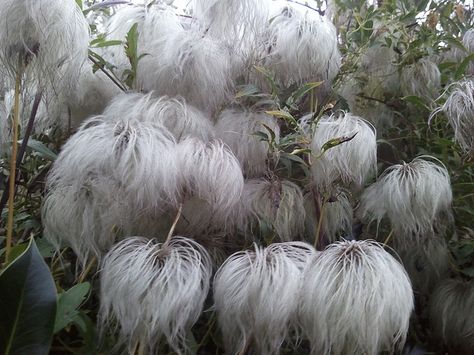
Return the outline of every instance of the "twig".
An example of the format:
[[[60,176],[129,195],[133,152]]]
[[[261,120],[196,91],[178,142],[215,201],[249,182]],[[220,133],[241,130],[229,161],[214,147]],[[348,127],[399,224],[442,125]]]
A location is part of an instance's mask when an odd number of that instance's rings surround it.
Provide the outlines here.
[[[165,242],[164,244],[168,244],[171,239],[177,224],[181,216],[182,212],[183,204],[181,203],[180,205],[174,221],[171,227]]]
[[[96,261],[97,260],[95,256],[94,256],[86,267],[86,268],[79,277],[79,278],[78,282],[81,283],[83,282],[93,267]]]
[[[321,206],[320,211],[317,228],[315,239],[315,243],[314,246],[316,250],[320,241],[322,225],[323,215],[324,217],[325,208],[327,200],[328,199],[324,198],[323,199]]]
[[[97,61],[90,55],[88,57],[91,62],[95,65],[118,87],[123,91],[125,92],[128,90],[122,86],[121,83],[120,83],[104,69],[102,64]]]
[[[14,205],[16,166],[18,143],[19,108],[20,93],[22,74],[23,59],[20,54],[19,58],[15,86],[14,107],[12,123],[12,150],[10,170],[9,189],[8,215],[7,226],[7,235],[5,253],[5,263],[8,263],[12,245],[13,229]]]
[[[394,232],[394,229],[392,229],[387,237],[383,243],[384,245],[388,245],[387,244],[390,240]]]
[[[19,170],[19,166],[21,165],[31,133],[34,125],[34,123],[42,96],[42,92],[38,92],[35,97],[32,109],[24,136],[20,147],[16,161],[16,172],[15,176],[18,176]],[[0,202],[0,212],[3,211],[8,199],[8,194],[6,189],[2,195]],[[5,181],[8,186],[10,178]]]

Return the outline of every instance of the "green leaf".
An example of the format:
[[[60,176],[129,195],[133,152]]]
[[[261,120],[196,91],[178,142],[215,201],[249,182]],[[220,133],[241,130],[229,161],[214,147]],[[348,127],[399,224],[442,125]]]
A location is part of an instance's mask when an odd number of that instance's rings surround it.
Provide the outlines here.
[[[54,282],[48,267],[41,256],[33,239],[31,239],[27,249],[0,274],[0,332],[0,353],[4,355],[17,354],[39,355],[48,354],[53,333],[54,321],[56,310],[56,290]]]
[[[96,44],[94,44],[92,48],[98,48],[114,46],[122,45],[124,43],[120,40],[111,40],[107,41],[102,41]],[[92,46],[92,41],[91,44]]]
[[[235,97],[236,99],[248,96],[252,96],[260,92],[259,88],[252,84],[248,84],[250,85],[244,85],[239,87],[239,91],[236,93]]]
[[[321,82],[313,82],[305,84],[291,94],[290,98],[288,100],[292,103],[297,103],[309,92],[315,88],[320,86],[323,82],[324,81],[319,81]]]
[[[274,110],[272,111],[266,111],[266,113],[272,116],[285,119],[285,120],[294,123],[292,122],[296,122],[295,118],[288,112],[287,111],[279,110]]]
[[[56,160],[57,156],[57,154],[52,151],[45,145],[41,142],[30,138],[27,145],[29,148],[37,152],[43,157],[47,159],[52,161]]]
[[[136,77],[137,70],[139,58],[138,53],[138,39],[139,35],[138,28],[138,23],[135,23],[130,29],[126,36],[125,51],[126,56],[129,60],[131,66],[131,70],[127,71],[126,76],[125,83],[131,88]]]
[[[61,293],[58,297],[58,301],[56,317],[54,328],[54,333],[56,333],[77,320],[80,312],[78,310],[80,306],[86,298],[90,290],[90,283],[86,282],[74,286],[65,292]]]
[[[356,132],[354,135],[350,136],[344,136],[332,139],[323,144],[321,151],[324,152],[328,150],[344,143],[347,142],[351,141],[357,134]]]
[[[460,79],[465,73],[467,67],[470,63],[470,62],[474,60],[474,53],[468,55],[461,63],[455,73],[455,79]]]

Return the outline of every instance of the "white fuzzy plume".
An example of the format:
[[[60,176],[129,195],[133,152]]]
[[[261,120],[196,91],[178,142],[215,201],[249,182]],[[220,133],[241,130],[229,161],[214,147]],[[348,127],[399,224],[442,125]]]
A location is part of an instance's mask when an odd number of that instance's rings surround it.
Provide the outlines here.
[[[269,158],[269,146],[268,142],[262,141],[260,137],[255,134],[259,131],[269,135],[268,129],[265,126],[272,130],[275,135],[275,141],[279,142],[280,131],[278,123],[274,118],[266,114],[236,109],[227,109],[221,113],[216,124],[216,136],[229,146],[239,161],[247,177],[253,177],[262,176],[267,169],[267,161]]]
[[[179,141],[192,137],[199,139],[205,142],[211,140],[214,136],[214,128],[211,122],[210,118],[206,117],[201,111],[189,104],[181,97],[170,98],[165,96],[156,98],[152,93],[146,94],[132,93],[118,96],[110,105],[104,113],[109,120],[118,121],[123,117],[134,117],[141,121],[161,125],[171,132],[175,139]]]
[[[270,20],[263,55],[263,64],[273,70],[283,85],[289,85],[293,83],[302,84],[306,82],[322,80],[330,82],[337,74],[341,61],[340,54],[337,47],[337,35],[335,27],[329,20],[312,10],[286,2],[274,17]]]
[[[184,354],[186,337],[194,323],[198,320],[208,293],[212,270],[210,257],[204,248],[192,240],[182,237],[173,237],[168,243],[158,244],[153,240],[140,237],[130,237],[116,245],[105,257],[101,269],[101,286],[100,293],[101,304],[99,316],[102,328],[111,325],[114,320],[118,323],[121,333],[131,352],[139,341],[146,353],[155,353],[163,335],[171,347],[179,354]]]
[[[311,342],[312,354],[356,355],[361,354],[376,355],[383,351],[401,350],[405,342],[411,313],[414,307],[413,295],[410,281],[402,265],[379,244],[373,241],[344,241],[332,244],[314,258],[306,270],[301,292],[300,317],[302,329]]]
[[[334,115],[328,117],[324,117],[319,121],[312,139],[311,146],[313,153],[313,158],[311,170],[314,182],[319,187],[325,189],[329,188],[333,183],[340,181],[347,186],[353,184],[357,187],[362,186],[367,178],[376,171],[376,159],[377,149],[375,128],[369,123],[363,119],[349,113],[345,113],[338,116]],[[343,143],[331,148],[323,153],[324,144],[332,140],[343,137],[348,138],[355,136],[352,140]]]
[[[385,170],[377,182],[367,188],[362,195],[358,212],[362,220],[370,222],[375,221],[379,222],[386,216],[399,236],[407,241],[424,233],[431,232],[442,213],[449,213],[452,200],[452,194],[449,175],[445,167],[428,160],[432,157],[423,156],[414,159],[412,162],[394,165]]]
[[[223,333],[225,346],[229,354],[241,353],[249,344],[254,344],[256,353],[264,355],[273,354],[278,354],[283,343],[287,337],[291,328],[295,325],[298,296],[301,285],[303,269],[315,252],[310,245],[298,242],[272,244],[266,248],[255,247],[255,251],[243,251],[236,253],[229,257],[216,273],[214,280],[214,299],[219,325]]]
[[[438,97],[441,86],[441,74],[436,64],[427,58],[423,58],[414,64],[410,65],[403,68],[400,81],[402,94],[406,96],[417,96],[424,99],[433,100]]]
[[[242,196],[242,200],[237,209],[238,210],[236,219],[239,229],[251,235],[258,231],[262,225],[271,227],[277,240],[286,241],[291,241],[302,235],[304,228],[305,214],[304,201],[301,189],[295,184],[287,180],[249,179],[245,184]]]
[[[437,110],[433,112],[432,117],[439,112],[444,112],[448,119],[454,131],[454,138],[463,149],[468,152],[474,149],[474,79],[467,79],[454,83],[449,90],[450,93],[444,105]]]
[[[210,143],[205,143],[196,139],[188,139],[179,143],[177,147],[177,152],[179,155],[178,161],[180,172],[183,198],[194,196],[199,198],[208,202],[214,213],[216,218],[220,218],[224,219],[231,210],[239,201],[241,197],[244,185],[244,181],[241,168],[237,160],[230,150],[219,141],[214,141]]]
[[[66,89],[71,93],[81,68],[87,58],[89,39],[89,27],[79,8],[74,0],[3,0],[0,6],[0,61],[11,71],[16,72],[20,55],[25,63],[29,61],[29,71],[42,88],[47,85],[57,92]]]
[[[132,84],[135,89],[150,91],[155,82],[153,75],[150,75],[156,68],[157,57],[161,56],[160,48],[156,48],[154,45],[156,38],[163,38],[174,32],[183,30],[178,17],[171,8],[161,5],[147,6],[141,5],[131,5],[123,7],[112,16],[110,18],[107,24],[107,40],[120,40],[125,44],[127,35],[133,25],[137,24],[138,39],[137,46],[137,55],[141,57],[138,64],[136,81]],[[116,67],[116,71],[119,78],[124,79],[125,70],[130,69],[130,62],[126,55],[123,44],[122,46],[110,46],[97,50],[105,59]]]
[[[225,44],[207,34],[205,30],[195,23],[188,28],[182,28],[155,39],[150,45],[151,53],[156,53],[153,67],[148,68],[146,75],[153,78],[153,82],[143,87],[147,90],[155,90],[158,95],[182,96],[205,112],[212,113],[231,99],[233,73],[231,51]]]
[[[441,282],[434,292],[431,298],[429,308],[430,320],[436,337],[449,347],[448,349],[457,354],[472,354],[474,350],[474,282],[452,279]]]

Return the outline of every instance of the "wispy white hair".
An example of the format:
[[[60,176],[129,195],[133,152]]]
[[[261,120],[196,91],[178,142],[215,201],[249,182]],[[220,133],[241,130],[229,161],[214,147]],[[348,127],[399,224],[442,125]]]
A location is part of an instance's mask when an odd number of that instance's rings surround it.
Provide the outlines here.
[[[264,55],[263,64],[273,70],[283,85],[300,84],[310,81],[324,80],[330,82],[336,75],[339,69],[341,61],[340,54],[337,47],[337,32],[331,21],[321,16],[317,12],[301,7],[297,7],[290,3],[286,3],[281,7],[276,15],[270,20],[267,35],[268,47],[264,49],[269,53]]]
[[[227,109],[221,113],[216,124],[216,136],[229,146],[239,161],[247,177],[251,177],[262,176],[267,169],[267,161],[269,158],[269,147],[268,142],[264,142],[255,133],[259,131],[270,135],[265,125],[275,133],[275,141],[279,142],[280,129],[277,121],[272,117],[264,113],[260,113],[237,109]]]
[[[455,134],[454,138],[463,149],[470,152],[474,147],[474,79],[466,79],[455,83],[448,89],[450,93],[446,101],[443,106],[433,112],[431,116],[432,117],[439,112],[444,112],[447,117],[450,124],[453,128]]]
[[[449,213],[452,200],[452,194],[449,175],[445,166],[430,161],[428,155],[415,158],[412,162],[393,165],[384,171],[380,178],[363,192],[358,212],[362,220],[370,222],[375,221],[380,222],[383,217],[387,217],[395,231],[400,232],[400,237],[407,241],[424,233],[431,232],[442,213]]]
[[[444,239],[436,236],[427,236],[421,240],[419,244],[411,245],[410,246],[402,244],[399,247],[394,239],[397,252],[400,256],[404,266],[411,279],[414,291],[425,297],[430,295],[437,284],[442,280],[449,276],[450,266],[450,254],[446,243]]]
[[[137,50],[137,54],[141,58],[138,63],[137,76],[133,86],[139,90],[146,89],[148,92],[155,81],[151,72],[155,70],[157,57],[161,55],[160,49],[155,48],[153,44],[155,39],[166,36],[171,33],[182,30],[182,26],[178,17],[172,9],[162,5],[147,6],[141,5],[130,5],[123,7],[112,16],[110,18],[107,24],[107,34],[106,36],[108,40],[121,40],[125,45],[126,37],[133,25],[137,24],[138,37]],[[97,50],[104,58],[115,66],[118,75],[121,79],[126,69],[130,69],[130,62],[126,55],[123,44],[122,46],[110,46]]]
[[[171,347],[179,354],[183,354],[187,348],[186,339],[193,324],[198,320],[208,293],[212,270],[210,257],[204,248],[192,240],[182,237],[174,237],[167,243],[161,244],[143,237],[130,237],[117,244],[104,258],[100,273],[100,295],[101,303],[99,317],[102,330],[116,321],[122,335],[131,352],[139,341],[147,353],[154,353],[159,345],[163,335]]]
[[[127,218],[131,218],[132,213],[124,213],[128,208],[120,197],[119,187],[111,179],[90,177],[87,181],[55,186],[48,190],[43,201],[41,212],[45,238],[58,250],[62,247],[70,246],[77,256],[80,264],[84,267],[91,257],[101,258],[103,252],[113,244],[119,231],[123,228],[122,224]]]
[[[124,117],[116,122],[109,119],[113,104],[106,115],[94,117],[86,121],[79,130],[64,146],[50,173],[49,184],[65,184],[84,179],[91,173],[101,176],[111,176],[126,187],[131,202],[135,203],[137,207],[150,207],[159,208],[163,202],[174,201],[177,193],[177,160],[175,154],[176,145],[171,135],[163,126],[149,122],[142,122],[136,117]]]
[[[403,67],[400,81],[402,94],[406,96],[417,96],[424,99],[433,100],[438,97],[441,86],[441,74],[436,63],[427,58],[422,58],[416,63]]]
[[[218,270],[214,279],[214,299],[219,325],[224,337],[224,343],[228,354],[240,353],[252,342],[255,346],[256,353],[264,355],[271,354],[279,354],[282,344],[295,324],[298,302],[298,296],[301,285],[303,268],[316,252],[310,245],[300,242],[274,243],[266,248],[255,246],[255,251],[241,251],[230,256]]]
[[[363,119],[346,112],[345,114],[333,115],[320,119],[314,133],[311,144],[313,154],[311,170],[314,182],[318,187],[327,188],[335,182],[340,181],[346,185],[354,184],[358,187],[363,185],[367,177],[376,172],[376,159],[377,149],[375,128],[369,123]],[[343,143],[328,150],[321,155],[324,144],[333,139],[344,137],[349,138],[355,136],[352,140]]]
[[[351,203],[349,199],[349,192],[341,189],[337,191],[325,202],[321,224],[322,231],[330,242],[334,242],[340,237],[350,235],[352,230],[353,218],[353,211]],[[310,240],[315,241],[320,216],[317,212],[315,204],[320,202],[315,201],[312,193],[307,193],[304,197],[306,216],[305,224],[306,228],[306,233]]]
[[[192,6],[193,17],[203,24],[213,36],[223,37],[228,41],[242,41],[252,38],[259,34],[269,16],[268,13],[271,1],[267,0],[194,0]]]
[[[0,6],[0,61],[12,71],[16,72],[20,55],[26,62],[26,57],[30,57],[31,61],[29,67],[34,78],[42,87],[53,84],[56,91],[68,89],[72,93],[73,85],[77,80],[80,69],[87,58],[89,39],[89,27],[79,8],[74,0],[3,0]]]
[[[212,113],[231,99],[233,71],[232,66],[231,50],[222,42],[206,33],[206,31],[197,24],[191,24],[190,27],[171,32],[164,36],[156,38],[151,44],[156,55],[153,68],[150,67],[146,75],[153,78],[153,82],[149,86],[143,86],[147,90],[155,90],[157,94],[173,96],[180,95],[184,97],[190,102],[206,112]]]
[[[183,197],[197,197],[208,202],[217,218],[218,214],[223,219],[239,201],[241,197],[244,185],[244,181],[242,171],[237,160],[230,150],[221,141],[215,141],[208,143],[195,139],[186,139],[179,143],[177,147],[178,160]]]
[[[104,113],[110,119],[115,121],[119,120],[123,117],[135,117],[142,122],[148,122],[158,124],[163,126],[171,132],[176,140],[179,141],[189,137],[194,137],[207,142],[214,137],[214,128],[211,122],[210,118],[206,117],[201,111],[189,104],[181,97],[170,98],[165,96],[156,98],[152,93],[147,94],[135,93],[128,93],[116,97]]]
[[[441,282],[434,292],[431,298],[429,308],[430,319],[432,327],[435,336],[443,341],[453,353],[466,354],[474,353],[474,282],[454,279],[449,279]]]
[[[271,227],[277,240],[286,241],[290,241],[302,235],[304,230],[305,215],[304,200],[301,189],[291,181],[285,180],[249,179],[245,183],[241,202],[238,207],[236,222],[239,229],[251,235],[255,233],[255,228],[259,229],[263,225]]]
[[[312,354],[364,354],[375,355],[383,351],[401,350],[405,342],[411,313],[414,307],[413,293],[408,276],[400,263],[379,244],[373,241],[345,241],[332,244],[314,258],[305,271],[299,309],[302,330],[311,342]]]
[[[468,55],[474,53],[474,29],[470,28],[464,34],[462,40],[462,42],[464,46],[468,52]],[[474,65],[472,61],[472,59],[469,65],[468,64],[467,73],[470,75],[474,75]]]

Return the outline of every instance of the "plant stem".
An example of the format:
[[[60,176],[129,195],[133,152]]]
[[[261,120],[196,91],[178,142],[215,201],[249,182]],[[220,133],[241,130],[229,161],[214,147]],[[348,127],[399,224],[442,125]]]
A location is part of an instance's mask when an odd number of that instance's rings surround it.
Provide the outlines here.
[[[97,61],[90,55],[88,56],[89,60],[94,64],[111,80],[118,88],[124,92],[128,91],[127,90],[127,89],[123,87],[121,83],[120,83],[111,75],[104,69],[102,64]]]
[[[16,177],[19,171],[19,167],[23,159],[29,139],[33,129],[34,123],[42,96],[42,92],[38,92],[35,97],[32,109],[22,142],[17,156],[16,163],[16,171],[15,175]],[[0,211],[3,211],[8,199],[8,190],[5,190],[2,195],[0,202]],[[9,184],[10,178],[9,177],[6,181],[7,186]]]
[[[19,106],[22,72],[22,58],[20,54],[17,70],[15,84],[14,103],[12,125],[12,150],[10,166],[8,211],[7,232],[5,259],[5,263],[8,263],[12,245],[13,229],[14,207],[14,203],[16,167],[18,136],[19,114]]]
[[[171,227],[165,242],[164,244],[168,244],[171,239],[177,224],[181,216],[182,212],[183,204],[181,203],[180,205],[174,221]]]
[[[392,228],[389,234],[383,243],[384,245],[388,245],[387,244],[390,240],[394,232],[394,228],[393,230]]]
[[[322,222],[325,210],[326,202],[327,202],[326,198],[323,198],[322,204],[320,210],[316,234],[315,242],[314,246],[316,250],[317,249],[320,239],[321,236]]]
[[[97,260],[95,256],[90,260],[90,261],[86,267],[86,268],[82,273],[79,278],[79,281],[77,282],[81,283],[83,282],[91,270],[94,265],[96,261]]]

